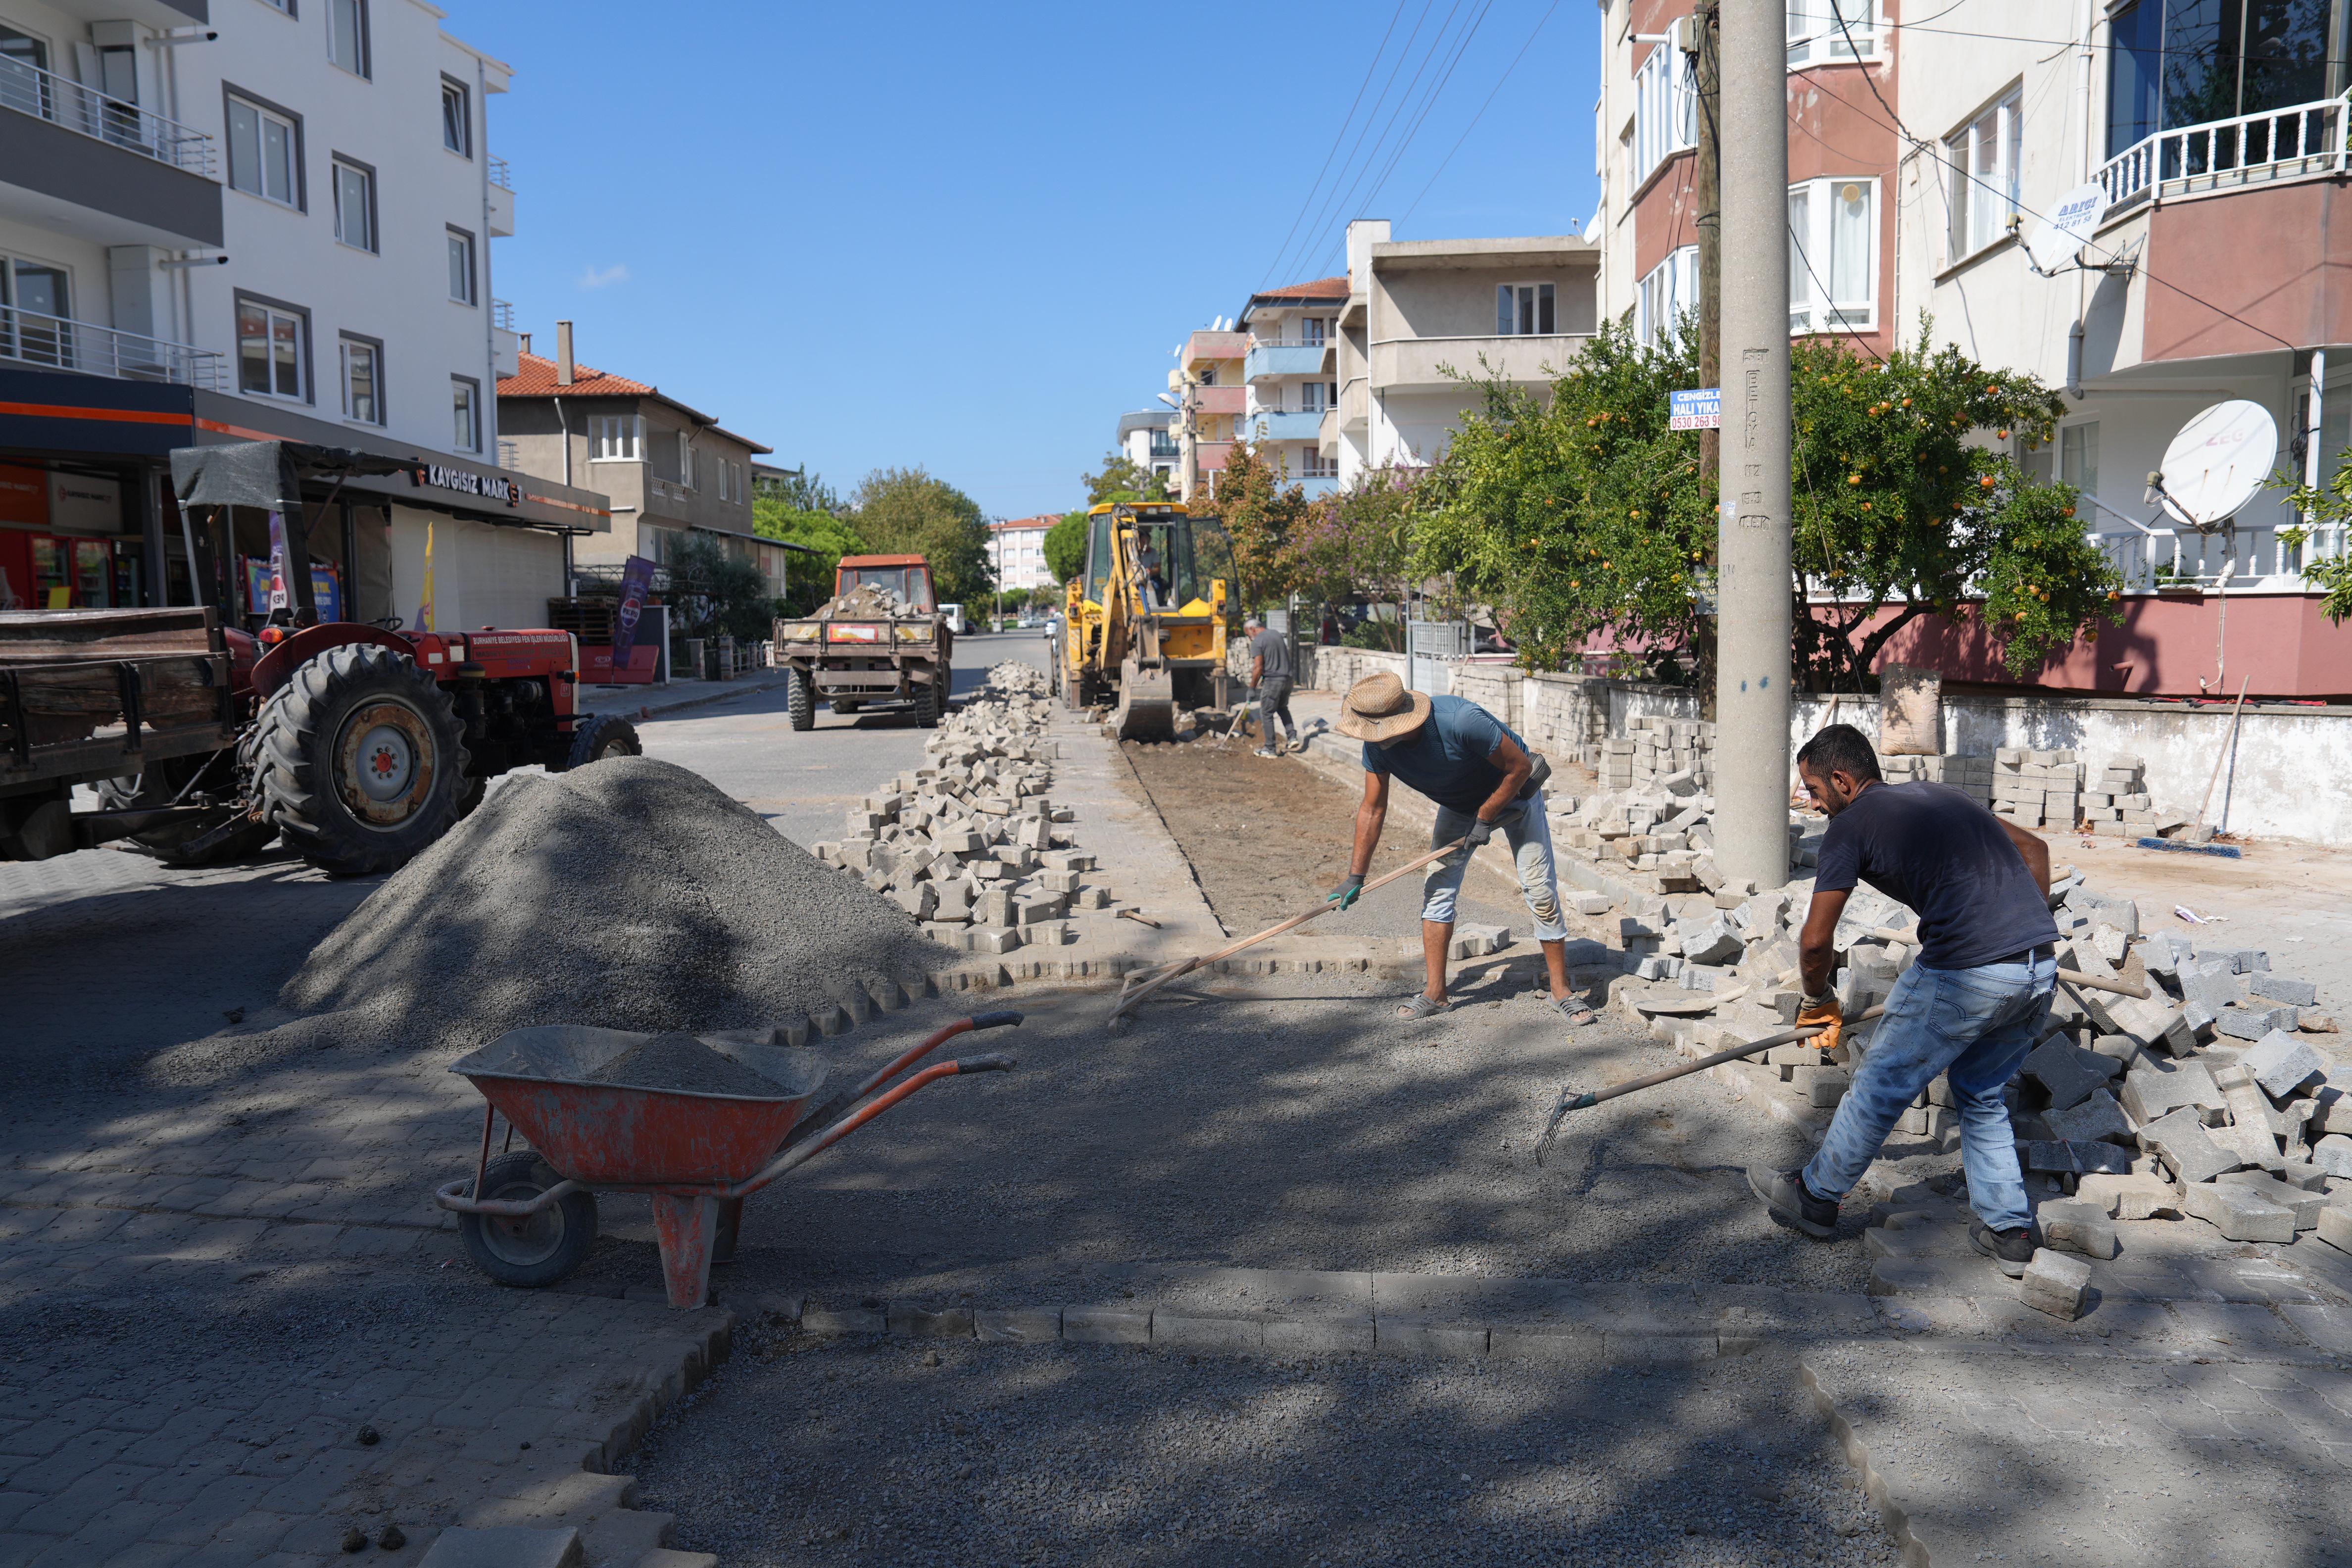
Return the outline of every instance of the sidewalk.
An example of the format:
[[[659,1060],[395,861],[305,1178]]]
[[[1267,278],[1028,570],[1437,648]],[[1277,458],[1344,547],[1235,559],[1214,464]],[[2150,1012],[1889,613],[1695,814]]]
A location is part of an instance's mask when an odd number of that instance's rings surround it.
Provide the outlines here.
[[[585,711],[635,720],[656,717],[740,697],[777,689],[783,685],[783,671],[762,669],[749,671],[728,682],[681,679],[664,685],[625,686],[581,686],[580,705]]]

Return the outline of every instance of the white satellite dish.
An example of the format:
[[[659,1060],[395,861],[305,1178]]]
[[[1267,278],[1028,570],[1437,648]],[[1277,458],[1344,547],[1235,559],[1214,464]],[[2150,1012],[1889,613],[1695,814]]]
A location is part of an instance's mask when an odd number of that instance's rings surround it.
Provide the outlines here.
[[[2278,455],[2277,429],[2270,411],[2249,400],[2231,400],[2211,405],[2192,417],[2173,439],[2151,484],[2168,514],[2204,532],[2228,521],[2252,500],[2271,474]]]
[[[2026,248],[2036,271],[2052,275],[2074,264],[2078,252],[2090,242],[2108,205],[2105,188],[2094,183],[2075,187],[2059,199],[2046,220],[2026,241]]]

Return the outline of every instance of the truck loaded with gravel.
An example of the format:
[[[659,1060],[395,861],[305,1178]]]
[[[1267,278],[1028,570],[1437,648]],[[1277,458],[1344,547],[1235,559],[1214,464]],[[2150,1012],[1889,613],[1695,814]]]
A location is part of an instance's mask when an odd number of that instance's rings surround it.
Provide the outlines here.
[[[406,863],[476,805],[491,776],[534,763],[555,773],[641,748],[627,721],[579,710],[577,644],[566,631],[533,628],[443,633],[318,618],[310,588],[303,476],[401,472],[400,460],[290,443],[252,441],[174,451],[173,476],[183,507],[247,505],[277,514],[278,605],[257,633],[222,626],[212,605],[0,613],[0,859],[38,859],[121,839],[174,864],[203,865],[251,854],[278,837],[310,864],[338,875],[381,872]],[[94,785],[96,809],[76,809],[75,786]]]
[[[814,728],[816,700],[824,699],[835,713],[849,715],[869,707],[904,706],[920,728],[936,728],[947,704],[953,631],[936,600],[928,563],[921,554],[843,556],[837,567],[835,595],[807,617],[778,619],[774,625],[774,663],[786,670],[791,726],[800,731]]]

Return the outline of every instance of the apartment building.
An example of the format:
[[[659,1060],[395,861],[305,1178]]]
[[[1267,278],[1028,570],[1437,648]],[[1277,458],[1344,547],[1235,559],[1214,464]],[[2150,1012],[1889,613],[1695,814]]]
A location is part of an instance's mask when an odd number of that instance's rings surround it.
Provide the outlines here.
[[[1349,279],[1340,276],[1253,293],[1236,319],[1249,338],[1243,370],[1244,391],[1241,425],[1245,437],[1261,447],[1312,495],[1328,493],[1337,477],[1336,458],[1326,456],[1320,440],[1324,416],[1338,402],[1335,373],[1338,316],[1349,300]]]
[[[1221,472],[1240,427],[1247,392],[1243,375],[1249,335],[1225,327],[1222,317],[1211,329],[1191,332],[1177,353],[1178,365],[1168,374],[1169,393],[1179,400],[1171,433],[1177,448],[1177,494],[1186,503],[1214,494],[1215,475]]]
[[[438,10],[394,0],[0,0],[0,602],[46,605],[214,602],[231,618],[252,614],[253,564],[268,554],[265,515],[179,518],[164,479],[171,447],[220,440],[285,437],[414,460],[411,476],[347,482],[311,541],[330,612],[364,619],[415,613],[431,537],[438,616],[446,624],[540,624],[563,583],[567,545],[609,526],[601,495],[533,481],[501,468],[491,386],[516,346],[491,293],[490,242],[515,226],[512,183],[490,150],[487,100],[508,89],[510,68],[442,29]]]
[[[2126,579],[2122,623],[2044,669],[2043,683],[2098,691],[2196,694],[2250,679],[2255,693],[2311,696],[2352,693],[2352,641],[2325,623],[2303,566],[2345,549],[2340,531],[2322,530],[2298,546],[2281,533],[2302,521],[2268,489],[2210,532],[2175,525],[2144,493],[2175,433],[2197,412],[2226,398],[2256,402],[2275,420],[2282,477],[2332,477],[2352,433],[2352,319],[2337,312],[2352,238],[2331,222],[2347,172],[2348,8],[2340,3],[2215,5],[2209,0],[1973,0],[1960,14],[1932,6],[1907,34],[1899,0],[1791,0],[1789,43],[1792,334],[1835,333],[1866,355],[1916,337],[1921,323],[1989,365],[2030,371],[2067,394],[2055,445],[2015,452],[2023,464],[2083,489],[2082,521]],[[1696,301],[1690,166],[1698,127],[1681,52],[1660,41],[1688,0],[1606,0],[1601,104],[1604,309],[1646,331]],[[1939,666],[1954,677],[2007,680],[1982,638],[1930,617],[1887,656]],[[2038,267],[2027,243],[2067,195],[2089,184],[2102,208],[2086,247]]]
[[[1062,520],[1060,513],[1039,515],[989,522],[989,556],[998,587],[1008,592],[1054,587],[1056,580],[1045,563],[1044,541],[1050,529]]]
[[[715,419],[644,383],[581,363],[574,359],[572,322],[558,322],[556,354],[551,359],[530,353],[527,335],[514,373],[497,383],[503,440],[521,471],[566,483],[587,482],[609,497],[612,529],[575,552],[576,574],[590,579],[613,576],[632,554],[664,563],[685,536],[700,532],[719,541],[730,554],[758,563],[777,596],[784,594],[790,547],[756,533],[752,504],[755,458],[772,449],[720,427]]]
[[[1181,449],[1171,430],[1176,416],[1170,409],[1138,411],[1121,415],[1117,425],[1116,449],[1141,470],[1158,477],[1172,493],[1177,486]]]
[[[1479,405],[1479,390],[1456,377],[1497,375],[1517,387],[1541,391],[1569,370],[1597,325],[1601,253],[1578,236],[1394,242],[1386,220],[1357,220],[1347,228],[1348,289],[1333,331],[1332,383],[1335,392],[1318,420],[1324,468],[1344,487],[1369,466],[1426,466],[1442,455],[1464,412]]]

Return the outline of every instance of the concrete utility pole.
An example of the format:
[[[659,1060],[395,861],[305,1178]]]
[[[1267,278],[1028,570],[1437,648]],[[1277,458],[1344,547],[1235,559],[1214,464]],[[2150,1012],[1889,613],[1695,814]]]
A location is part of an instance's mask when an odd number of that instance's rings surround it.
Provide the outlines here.
[[[1718,611],[1714,858],[1723,876],[1770,889],[1787,882],[1791,654],[1790,377],[1787,142],[1786,0],[1720,0],[1721,244],[1731,262],[1722,282],[1723,434],[1717,584]]]
[[[1696,49],[1693,58],[1697,115],[1693,205],[1698,245],[1699,280],[1697,308],[1700,335],[1697,386],[1720,386],[1721,297],[1721,228],[1718,132],[1720,122],[1717,0],[1702,0],[1692,18]],[[1704,428],[1698,432],[1702,482],[1712,481],[1720,470],[1721,432]]]

